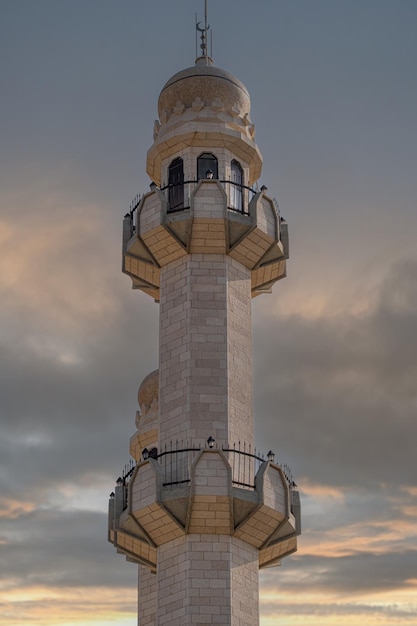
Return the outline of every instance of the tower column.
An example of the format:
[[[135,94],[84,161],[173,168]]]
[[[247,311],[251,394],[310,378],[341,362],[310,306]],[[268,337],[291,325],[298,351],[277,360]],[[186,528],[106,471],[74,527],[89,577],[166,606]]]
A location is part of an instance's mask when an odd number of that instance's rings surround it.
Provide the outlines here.
[[[157,592],[157,579],[156,574],[147,567],[140,565],[138,567],[138,624],[141,626],[156,626],[157,602],[158,595]]]
[[[240,540],[226,535],[194,534],[183,537],[161,547],[158,552],[158,565],[157,570],[159,599],[156,626],[193,626],[197,624],[237,626],[256,626],[259,622],[258,577],[258,550]]]
[[[296,550],[300,524],[298,494],[288,470],[275,461],[272,450],[265,457],[255,453],[252,384],[251,297],[270,292],[272,285],[285,276],[288,253],[287,227],[265,186],[257,187],[263,161],[255,140],[255,128],[250,119],[250,99],[246,87],[230,73],[214,66],[207,54],[206,38],[208,26],[206,20],[203,32],[202,54],[195,66],[178,72],[165,83],[158,100],[159,119],[154,123],[154,142],[147,154],[147,172],[152,180],[149,191],[135,200],[123,223],[123,272],[131,277],[133,285],[160,303],[159,344],[159,370],[152,373],[141,383],[138,396],[140,408],[135,420],[137,431],[131,438],[130,451],[137,464],[125,470],[109,503],[109,539],[117,549],[139,565],[139,626],[259,626],[258,569],[276,564]]]
[[[210,435],[215,438],[217,445],[241,442],[253,446],[251,335],[251,272],[229,256],[218,254],[189,254],[162,268],[160,291],[160,404],[160,446],[171,441],[205,442]]]

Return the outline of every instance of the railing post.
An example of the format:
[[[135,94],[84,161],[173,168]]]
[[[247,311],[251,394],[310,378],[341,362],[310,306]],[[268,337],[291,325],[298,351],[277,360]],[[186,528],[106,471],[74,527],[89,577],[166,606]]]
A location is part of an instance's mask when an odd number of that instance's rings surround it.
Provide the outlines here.
[[[123,479],[119,477],[116,482],[115,492],[114,499],[114,528],[117,528],[118,524],[118,520],[124,509],[125,495],[125,487]]]
[[[114,501],[115,495],[113,491],[110,495],[109,499],[108,512],[108,526],[109,536],[111,530],[114,530],[115,526],[115,514],[114,509],[115,511]]]
[[[133,226],[132,215],[129,213],[127,213],[124,218],[123,223],[123,234],[122,238],[123,242],[123,252],[125,252],[127,248],[127,244],[133,234]]]

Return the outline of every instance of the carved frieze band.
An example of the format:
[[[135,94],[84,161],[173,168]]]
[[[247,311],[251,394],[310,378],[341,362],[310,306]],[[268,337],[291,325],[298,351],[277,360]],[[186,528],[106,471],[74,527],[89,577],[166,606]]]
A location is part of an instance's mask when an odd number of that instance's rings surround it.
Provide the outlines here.
[[[255,138],[255,126],[250,120],[248,113],[246,113],[242,116],[239,106],[235,103],[228,111],[221,98],[217,97],[207,106],[216,113],[220,113],[224,112],[229,114],[235,122],[240,120],[243,127],[248,135],[253,139]],[[154,124],[153,135],[154,140],[156,140],[160,131],[162,125],[166,124],[171,116],[181,117],[187,109],[186,105],[182,101],[178,100],[173,108],[171,113],[165,110],[161,113],[160,120],[155,120]],[[206,106],[203,100],[199,97],[196,97],[192,103],[190,108],[197,113],[201,111]]]

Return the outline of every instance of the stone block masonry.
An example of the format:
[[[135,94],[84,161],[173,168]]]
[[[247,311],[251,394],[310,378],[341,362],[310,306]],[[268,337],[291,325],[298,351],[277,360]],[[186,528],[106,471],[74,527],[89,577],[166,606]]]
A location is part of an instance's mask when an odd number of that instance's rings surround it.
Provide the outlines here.
[[[190,254],[161,269],[160,334],[160,446],[175,440],[203,442],[211,435],[219,445],[242,440],[253,446],[252,388],[251,335],[250,309],[251,305],[251,276],[250,271],[228,256],[215,254]]]
[[[257,550],[241,541],[226,535],[191,534],[159,548],[157,574],[160,597],[158,603],[157,622],[158,626],[224,625],[235,626],[253,626],[258,623],[258,557]]]

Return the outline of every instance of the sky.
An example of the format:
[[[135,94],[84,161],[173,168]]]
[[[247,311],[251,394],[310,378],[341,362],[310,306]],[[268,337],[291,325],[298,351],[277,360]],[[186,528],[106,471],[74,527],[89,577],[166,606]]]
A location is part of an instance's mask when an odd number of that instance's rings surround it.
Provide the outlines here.
[[[417,37],[417,2],[408,0],[208,0],[215,64],[234,73],[250,90],[257,142],[265,160],[260,184],[266,184],[289,224],[290,252],[286,279],[253,302],[253,334],[256,441],[263,452],[273,447],[278,459],[290,466],[301,493],[303,529],[297,554],[261,574],[261,626],[409,626],[417,624],[417,473],[416,454],[417,368],[417,171]],[[138,385],[158,362],[158,306],[145,294],[132,290],[129,278],[121,273],[121,223],[133,197],[150,189],[145,169],[160,89],[172,74],[195,63],[194,14],[203,17],[203,0],[0,0],[0,626],[133,626],[136,622],[136,568],[106,542],[108,496],[129,457],[129,437],[134,433]]]

